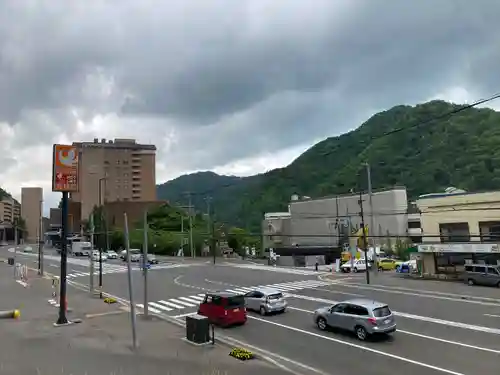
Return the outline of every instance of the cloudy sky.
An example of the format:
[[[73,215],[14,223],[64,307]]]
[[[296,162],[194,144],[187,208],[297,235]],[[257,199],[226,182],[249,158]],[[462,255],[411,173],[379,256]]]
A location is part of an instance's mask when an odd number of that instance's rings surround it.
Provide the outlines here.
[[[131,138],[158,146],[157,174],[161,182],[191,171],[212,170],[221,173],[247,175],[286,165],[318,140],[350,130],[377,111],[402,103],[410,104],[437,98],[459,102],[470,102],[500,92],[500,0],[189,0],[39,0],[0,0],[0,185],[19,198],[21,186],[44,186],[46,210],[60,198],[50,191],[52,144],[112,137]]]

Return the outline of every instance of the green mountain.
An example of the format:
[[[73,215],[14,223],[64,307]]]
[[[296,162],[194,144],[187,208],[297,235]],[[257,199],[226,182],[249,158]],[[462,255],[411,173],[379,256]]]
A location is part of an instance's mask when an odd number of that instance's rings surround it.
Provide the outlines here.
[[[472,191],[500,189],[500,113],[489,109],[467,109],[463,106],[440,101],[432,101],[427,103],[411,106],[400,105],[374,115],[354,131],[322,141],[312,147],[286,167],[273,170],[264,174],[242,178],[230,176],[220,176],[210,172],[202,172],[183,176],[158,186],[158,197],[173,202],[187,202],[183,192],[191,191],[195,208],[205,210],[205,197],[211,196],[218,220],[259,232],[263,213],[286,210],[291,195],[295,193],[314,197],[347,192],[351,189],[366,189],[366,178],[363,163],[370,163],[373,189],[399,185],[406,185],[410,199],[426,193],[441,191],[449,185]]]

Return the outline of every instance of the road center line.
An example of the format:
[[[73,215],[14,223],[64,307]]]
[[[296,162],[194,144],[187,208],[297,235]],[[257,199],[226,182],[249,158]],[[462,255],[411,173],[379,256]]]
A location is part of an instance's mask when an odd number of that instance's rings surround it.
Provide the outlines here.
[[[495,317],[500,318],[500,315],[490,314],[482,314],[485,316],[491,317]]]
[[[497,350],[478,346],[455,341],[451,340],[443,339],[438,337],[430,336],[400,329],[398,327],[397,332],[426,339],[440,342],[444,343],[463,347],[476,350],[483,351],[496,354],[500,354],[500,350]],[[288,309],[295,310],[306,313],[311,314],[315,313],[313,311],[288,306]]]
[[[436,366],[414,360],[368,347],[362,345],[344,341],[331,337],[308,331],[294,327],[271,321],[249,315],[248,317],[255,320],[260,321],[264,323],[271,324],[292,331],[315,337],[323,339],[328,341],[335,342],[339,344],[348,346],[376,354],[382,356],[388,357],[394,359],[404,362],[431,369],[441,372],[453,375],[465,375],[465,374],[451,370]]]
[[[399,294],[424,298],[428,298],[445,300],[466,303],[477,304],[485,306],[491,306],[500,307],[500,301],[496,302],[497,303],[482,301],[465,299],[463,298],[449,297],[441,295],[437,295],[416,293],[412,293],[405,291],[392,290],[365,286],[349,284],[342,284],[338,283],[337,285],[344,287],[354,288],[363,290],[367,290],[378,291],[386,293]]]
[[[393,314],[404,318],[418,320],[452,327],[466,329],[481,332],[489,333],[493,334],[500,335],[500,329],[474,325],[459,322],[451,321],[430,317],[411,314],[402,312],[398,312],[393,310]],[[335,304],[340,301],[337,301],[314,297],[303,295],[286,293],[287,297],[300,299],[329,304]]]
[[[495,302],[500,304],[500,299],[488,297],[467,295],[447,292],[443,292],[430,290],[423,290],[411,288],[400,287],[394,286],[390,286],[379,284],[370,284],[370,286],[365,284],[355,283],[351,283],[348,285],[355,287],[375,288],[380,288],[386,290],[408,291],[423,294],[439,295],[464,299],[479,300],[486,301]]]

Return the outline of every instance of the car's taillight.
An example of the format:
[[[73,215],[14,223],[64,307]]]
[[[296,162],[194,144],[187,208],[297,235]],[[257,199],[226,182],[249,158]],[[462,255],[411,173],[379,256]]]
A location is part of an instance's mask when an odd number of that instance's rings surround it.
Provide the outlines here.
[[[375,325],[373,326],[377,325],[377,320],[374,318],[370,317],[369,319],[368,317],[368,322],[373,325]]]
[[[227,310],[225,310],[225,316],[227,316]]]

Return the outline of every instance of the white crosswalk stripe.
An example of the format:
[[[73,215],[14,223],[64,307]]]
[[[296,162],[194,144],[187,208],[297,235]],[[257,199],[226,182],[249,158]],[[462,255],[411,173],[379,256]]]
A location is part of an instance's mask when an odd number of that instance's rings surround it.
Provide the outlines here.
[[[281,267],[277,267],[260,264],[241,264],[225,262],[224,265],[233,267],[265,271],[276,272],[293,274],[304,275],[318,275],[327,274],[330,272],[320,272],[308,269],[304,269]]]
[[[103,274],[124,273],[128,271],[126,266],[110,264],[103,264]],[[196,264],[158,264],[152,266],[149,271],[174,268],[187,267],[193,266]],[[85,272],[74,270],[66,276],[68,279],[72,279],[78,277],[90,276],[90,272]],[[94,265],[94,271],[96,275],[99,274],[99,265],[97,261]],[[135,265],[132,267],[132,271],[137,271],[142,269]],[[89,266],[88,259],[85,265]]]
[[[194,295],[177,297],[148,303],[148,310],[156,314],[185,309],[191,310],[196,307],[204,300],[205,293]],[[262,285],[246,287],[238,287],[234,286],[229,289],[225,289],[224,291],[238,294],[245,294],[257,288],[270,288],[278,290],[284,293],[284,296],[288,292],[305,289],[310,289],[330,285],[332,284],[332,282],[317,280],[307,280],[303,281],[297,281],[266,285]],[[139,309],[143,309],[145,305],[141,304],[135,304]]]

